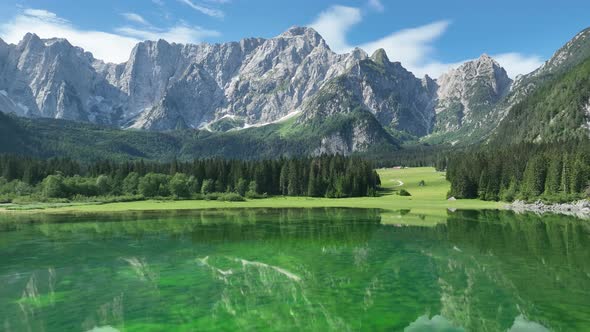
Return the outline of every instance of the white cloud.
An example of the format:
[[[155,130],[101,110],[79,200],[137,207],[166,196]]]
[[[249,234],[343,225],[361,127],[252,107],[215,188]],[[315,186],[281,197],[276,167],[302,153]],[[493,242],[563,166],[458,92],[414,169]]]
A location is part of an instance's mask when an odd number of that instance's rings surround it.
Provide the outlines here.
[[[435,59],[435,48],[434,43],[445,33],[451,22],[447,20],[442,20],[423,25],[394,32],[382,38],[357,45],[350,44],[347,40],[347,34],[353,27],[361,22],[363,18],[361,10],[355,7],[333,6],[320,14],[310,26],[319,32],[334,51],[340,53],[348,52],[355,47],[360,47],[370,54],[383,47],[391,61],[400,61],[404,67],[413,72],[416,76],[420,77],[426,74],[435,78],[452,68],[456,68],[469,59],[452,63],[445,63]],[[541,57],[534,55],[525,55],[518,53],[503,53],[493,56],[506,70],[510,77],[531,72],[542,64]]]
[[[384,7],[380,0],[369,0],[368,2],[368,6],[373,9],[379,12],[383,12],[385,8]]]
[[[31,8],[23,10],[24,14],[29,16],[36,17],[37,17],[46,21],[56,22],[57,23],[61,22],[65,22],[65,20],[59,18],[56,14],[46,10],[40,9],[29,9]]]
[[[452,63],[444,63],[436,61],[431,61],[417,68],[410,70],[419,77],[426,75],[428,75],[432,78],[439,78],[442,74],[447,72],[452,69],[455,69],[462,65],[466,61],[470,61],[468,60]]]
[[[204,6],[193,2],[194,1],[188,0],[179,0],[179,1],[202,13],[209,16],[219,18],[223,18],[224,16],[224,12],[218,9],[216,9]]]
[[[489,55],[505,69],[509,77],[514,78],[519,75],[529,73],[541,66],[543,64],[543,60],[538,55],[525,55],[520,53],[513,52],[509,53],[504,53]],[[457,68],[467,61],[476,60],[473,58],[471,59],[466,59],[462,61],[454,63],[444,63],[433,61],[421,67],[418,72],[420,75],[427,74],[432,77],[437,78],[442,74],[452,69]]]
[[[76,27],[68,21],[49,11],[37,9],[26,9],[8,22],[0,25],[0,37],[10,43],[18,43],[26,33],[31,32],[36,34],[42,38],[52,38],[56,37],[65,38],[72,44],[83,48],[87,51],[92,52],[95,58],[110,62],[119,63],[127,60],[132,49],[138,42],[147,39],[153,40],[163,38],[171,42],[188,43],[196,43],[201,42],[203,38],[220,35],[218,32],[197,27],[192,27],[182,23],[167,29],[159,29],[153,28],[139,29],[124,27],[116,29],[117,33],[81,29]]]
[[[122,13],[121,15],[126,19],[129,21],[145,25],[150,25],[141,15],[134,13]]]
[[[541,66],[544,62],[540,56],[534,55],[525,55],[518,53],[505,53],[501,54],[493,55],[492,56],[498,63],[504,67],[510,77],[514,78],[518,75],[522,74],[526,74],[531,72]]]
[[[429,65],[432,60],[431,56],[434,50],[432,43],[441,36],[446,30],[450,23],[449,21],[438,21],[429,24],[413,28],[398,31],[380,39],[360,45],[360,47],[370,54],[378,49],[382,48],[386,51],[391,61],[399,61],[409,70],[420,76],[425,74],[423,67]]]
[[[131,27],[122,27],[117,29],[117,32],[121,33],[121,34],[137,38],[140,40],[152,40],[163,39],[170,42],[185,43],[194,43],[208,37],[215,37],[220,35],[219,32],[212,30],[208,30],[198,27],[192,27],[184,25],[178,25],[167,30],[154,30],[138,29]]]
[[[392,61],[400,61],[408,69],[421,75],[423,72],[422,67],[428,64],[430,56],[433,50],[432,42],[442,35],[449,25],[449,21],[440,21],[415,28],[402,30],[377,40],[359,45],[350,45],[347,40],[347,35],[353,26],[361,22],[363,17],[360,9],[352,7],[337,6],[333,6],[321,13],[318,17],[310,26],[320,33],[335,52],[342,53],[348,52],[356,46],[362,48],[370,54],[380,48],[386,49],[385,50]]]
[[[318,32],[326,41],[333,51],[340,53],[344,53],[350,51],[353,47],[349,45],[346,39],[346,35],[351,28],[362,21],[362,16],[361,12],[358,8],[342,6],[331,6],[328,10],[321,13],[317,19],[310,26]]]

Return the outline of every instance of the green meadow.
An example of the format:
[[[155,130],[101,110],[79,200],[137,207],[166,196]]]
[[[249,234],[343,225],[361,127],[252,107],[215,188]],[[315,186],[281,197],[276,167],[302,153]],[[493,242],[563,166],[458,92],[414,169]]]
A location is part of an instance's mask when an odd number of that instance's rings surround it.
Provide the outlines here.
[[[332,199],[328,198],[293,197],[285,197],[281,196],[262,199],[255,199],[242,202],[230,202],[199,200],[150,200],[130,202],[100,204],[96,203],[67,205],[49,205],[37,204],[29,209],[27,205],[21,206],[22,210],[2,210],[6,213],[50,213],[54,214],[73,213],[88,213],[140,211],[209,209],[250,208],[304,208],[327,207],[372,208],[382,209],[382,222],[390,223],[435,224],[446,219],[447,209],[501,209],[502,203],[474,200],[460,200],[450,201],[446,199],[450,186],[442,172],[437,172],[434,168],[428,167],[415,168],[395,169],[391,168],[378,170],[382,184],[382,190],[377,197],[367,197]],[[400,196],[398,192],[402,189],[407,190],[412,196]],[[419,185],[423,181],[425,185]]]

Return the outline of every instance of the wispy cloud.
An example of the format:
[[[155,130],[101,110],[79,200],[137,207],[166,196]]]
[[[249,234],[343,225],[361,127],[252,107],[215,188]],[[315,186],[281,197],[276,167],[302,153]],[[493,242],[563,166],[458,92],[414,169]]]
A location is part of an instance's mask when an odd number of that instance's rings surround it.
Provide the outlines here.
[[[491,55],[497,62],[505,68],[509,76],[513,78],[521,74],[526,74],[531,72],[539,67],[543,64],[543,60],[540,56],[536,55],[524,55],[520,53],[513,52],[511,53],[504,53],[495,55]]]
[[[131,22],[145,25],[149,25],[151,24],[140,15],[136,13],[130,13],[132,12],[128,13],[122,13],[121,15],[126,19]]]
[[[380,0],[369,0],[368,2],[368,6],[373,9],[379,12],[383,12],[385,8],[383,4],[382,4]]]
[[[116,31],[123,35],[129,36],[143,40],[152,40],[163,39],[170,42],[187,43],[195,43],[209,37],[216,37],[220,35],[219,31],[209,30],[199,27],[193,27],[181,24],[165,30],[155,29],[139,29],[131,27],[125,27],[117,28]]]
[[[443,73],[471,59],[451,63],[447,63],[437,60],[435,42],[445,34],[451,22],[447,20],[442,20],[423,25],[394,32],[379,39],[355,45],[351,44],[347,41],[348,32],[356,25],[362,22],[364,13],[358,8],[335,5],[322,12],[310,26],[318,31],[324,38],[328,44],[335,52],[342,53],[348,52],[355,47],[359,47],[370,53],[382,48],[386,51],[390,60],[401,62],[403,66],[418,76],[429,75],[436,78]],[[530,72],[542,64],[541,57],[534,55],[526,55],[515,52],[511,53],[504,53],[493,56],[507,71],[511,77]],[[378,2],[370,1],[375,6]]]
[[[321,34],[328,44],[335,52],[344,53],[350,51],[353,47],[346,41],[347,33],[351,30],[353,26],[361,22],[362,18],[361,10],[357,8],[336,5],[321,13],[315,21],[310,26]]]
[[[162,38],[171,42],[188,43],[198,43],[207,37],[218,36],[219,32],[189,25],[181,22],[174,26],[164,29],[148,26],[142,28],[124,27],[115,29],[116,33],[82,29],[75,26],[70,22],[49,11],[38,9],[26,9],[7,22],[0,25],[0,37],[10,43],[18,43],[27,32],[32,32],[43,38],[51,38],[56,37],[65,38],[71,43],[93,53],[96,58],[105,61],[119,63],[127,60],[132,49],[138,42],[148,39],[153,40]]]
[[[213,17],[219,18],[223,18],[224,16],[224,12],[218,9],[212,8],[209,7],[201,4],[196,3],[190,0],[178,0],[185,4],[189,6],[195,10],[200,12],[203,14]]]
[[[378,49],[383,48],[391,59],[395,61],[399,61],[406,67],[418,75],[425,74],[423,67],[433,61],[432,56],[434,49],[433,44],[439,37],[443,35],[451,22],[442,20],[418,27],[398,31],[380,39],[360,45],[360,47],[370,53],[374,52]]]

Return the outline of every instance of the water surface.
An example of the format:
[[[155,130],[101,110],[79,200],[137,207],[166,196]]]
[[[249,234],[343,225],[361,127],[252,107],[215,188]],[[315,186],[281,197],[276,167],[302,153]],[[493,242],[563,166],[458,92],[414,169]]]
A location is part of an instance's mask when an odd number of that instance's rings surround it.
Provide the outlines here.
[[[340,209],[268,209],[263,210],[201,211],[119,214],[104,216],[3,217],[0,221],[0,331],[90,331],[311,330],[459,331],[590,331],[590,223],[569,217],[522,215],[505,212],[450,211],[446,222],[432,227],[381,224],[379,210]],[[403,210],[399,220],[410,214]]]

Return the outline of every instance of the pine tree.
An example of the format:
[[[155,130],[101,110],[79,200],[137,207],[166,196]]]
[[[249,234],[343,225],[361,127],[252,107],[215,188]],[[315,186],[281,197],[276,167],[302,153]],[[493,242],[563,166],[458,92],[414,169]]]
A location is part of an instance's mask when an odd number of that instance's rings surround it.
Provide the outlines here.
[[[281,169],[280,174],[280,185],[279,183],[280,189],[280,193],[283,195],[288,195],[289,174],[289,163],[284,163],[284,164]]]
[[[307,191],[307,196],[314,197],[315,197],[319,196],[318,179],[317,180],[318,175],[316,173],[316,168],[312,165],[310,168],[308,180]]]
[[[545,189],[544,191],[545,195],[550,195],[558,193],[560,191],[561,183],[561,174],[563,169],[561,156],[556,156],[558,157],[553,156],[550,160],[547,172],[547,175],[545,183]]]
[[[289,196],[295,196],[299,195],[299,176],[297,170],[297,165],[295,161],[290,161],[289,168],[288,182],[288,186],[287,191]]]

